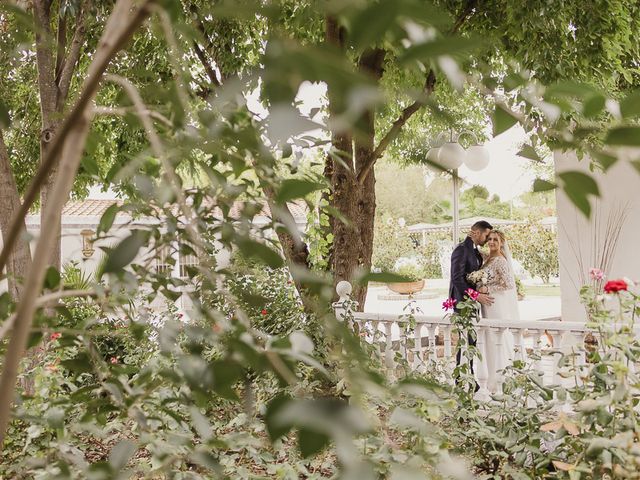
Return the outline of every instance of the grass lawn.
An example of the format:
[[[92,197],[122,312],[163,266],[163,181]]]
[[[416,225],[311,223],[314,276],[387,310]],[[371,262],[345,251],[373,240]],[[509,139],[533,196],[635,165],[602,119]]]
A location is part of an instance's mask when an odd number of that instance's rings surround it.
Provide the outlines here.
[[[534,285],[536,286],[525,285],[525,294],[528,296],[560,296],[560,285]]]

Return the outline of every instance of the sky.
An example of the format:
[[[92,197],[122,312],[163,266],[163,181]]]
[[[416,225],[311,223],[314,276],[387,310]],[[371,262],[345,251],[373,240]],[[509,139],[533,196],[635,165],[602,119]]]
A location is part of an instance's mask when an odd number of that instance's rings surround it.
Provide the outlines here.
[[[502,201],[509,201],[531,190],[532,185],[535,175],[526,168],[530,160],[515,155],[527,137],[521,125],[517,124],[500,135],[491,139],[483,145],[490,151],[490,163],[483,171],[471,171],[463,165],[459,170],[459,175],[469,185],[484,185],[491,194],[497,194]],[[300,112],[306,116],[315,108],[321,108],[325,103],[326,86],[304,82],[298,92],[297,99]],[[250,110],[263,118],[267,116],[267,112],[260,103],[258,89],[247,96],[247,105]],[[116,198],[112,191],[102,192],[97,188],[91,188],[89,198]],[[285,113],[281,120],[286,124],[295,124],[296,120]],[[321,134],[320,130],[310,130],[310,134]],[[312,119],[320,121],[320,113]],[[274,135],[279,136],[287,132],[278,132]]]

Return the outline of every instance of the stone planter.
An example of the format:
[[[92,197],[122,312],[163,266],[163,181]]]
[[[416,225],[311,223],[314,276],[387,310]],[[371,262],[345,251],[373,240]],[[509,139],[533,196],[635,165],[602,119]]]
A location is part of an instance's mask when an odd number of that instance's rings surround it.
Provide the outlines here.
[[[406,282],[388,283],[387,286],[390,290],[396,293],[410,295],[422,291],[425,285],[425,279],[413,282]]]

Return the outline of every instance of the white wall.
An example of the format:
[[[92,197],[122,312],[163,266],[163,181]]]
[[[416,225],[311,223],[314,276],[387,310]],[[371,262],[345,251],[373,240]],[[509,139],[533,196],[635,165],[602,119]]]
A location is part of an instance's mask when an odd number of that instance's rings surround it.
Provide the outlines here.
[[[629,277],[634,280],[640,279],[640,175],[628,162],[620,160],[606,173],[590,173],[598,184],[601,195],[600,199],[592,204],[592,216],[588,221],[581,212],[576,209],[563,191],[557,190],[558,232],[562,310],[562,318],[566,321],[586,321],[586,313],[579,300],[579,290],[582,285],[589,282],[588,270],[592,267],[599,267],[605,242],[611,239],[612,235],[607,235],[607,225],[615,219],[622,211],[626,211],[626,219],[620,232],[617,248],[612,256],[610,271],[606,272],[609,278]],[[554,152],[556,172],[575,170],[588,172],[589,161],[586,157],[579,161],[573,153]]]

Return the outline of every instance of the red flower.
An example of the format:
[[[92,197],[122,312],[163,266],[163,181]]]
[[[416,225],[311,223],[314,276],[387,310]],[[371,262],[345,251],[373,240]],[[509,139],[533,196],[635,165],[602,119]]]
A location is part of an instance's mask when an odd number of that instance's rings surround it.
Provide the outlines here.
[[[261,315],[265,316],[267,315],[267,311],[266,309],[262,309],[261,311]]]
[[[449,298],[442,303],[442,308],[446,311],[447,311],[454,308],[457,302],[454,298]]]
[[[469,297],[471,300],[476,301],[479,295],[479,291],[478,293],[476,290],[469,288],[464,292],[469,296]]]
[[[118,362],[118,358],[116,357],[111,357],[110,359],[110,363],[113,364],[117,364]]]
[[[604,286],[604,291],[607,293],[615,293],[624,290],[626,291],[628,287],[627,283],[623,280],[609,280]]]
[[[50,338],[52,341],[56,340],[61,337],[61,333],[57,332],[55,332],[51,334]]]

